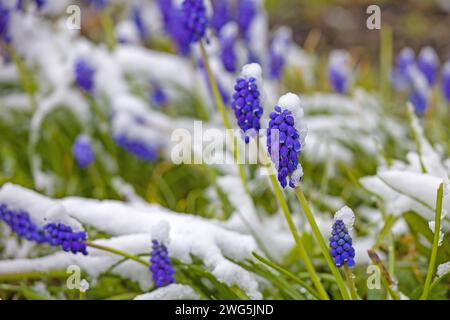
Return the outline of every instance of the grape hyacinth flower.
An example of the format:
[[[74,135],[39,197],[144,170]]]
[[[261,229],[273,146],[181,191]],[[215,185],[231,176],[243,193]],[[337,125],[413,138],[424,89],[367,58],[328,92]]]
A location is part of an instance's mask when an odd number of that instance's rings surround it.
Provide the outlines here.
[[[419,71],[416,66],[411,66],[408,70],[408,74],[412,90],[410,94],[409,100],[412,104],[414,108],[416,115],[421,116],[425,113],[428,105],[428,101],[430,93],[430,88],[427,80],[425,75]]]
[[[89,62],[82,58],[78,58],[75,63],[75,81],[78,87],[90,94],[92,94],[94,89],[94,78],[95,70],[93,66]]]
[[[236,81],[234,88],[233,100],[231,105],[237,120],[239,126],[243,133],[244,142],[249,144],[250,136],[256,136],[261,127],[260,121],[263,111],[260,100],[260,94],[258,86],[260,86],[261,72],[261,67],[257,64],[248,64],[243,67],[241,75]]]
[[[443,68],[442,75],[442,88],[443,94],[447,101],[450,102],[450,60],[446,62]]]
[[[407,47],[402,49],[398,55],[396,59],[396,65],[393,74],[392,79],[395,90],[404,91],[410,87],[410,83],[408,73],[408,69],[415,64],[415,56],[414,52],[411,48]]]
[[[172,10],[177,10],[173,7],[173,3],[172,0],[157,0],[157,2],[164,27],[164,29],[166,33],[170,33],[171,15]]]
[[[306,129],[303,125],[303,110],[300,105],[300,99],[295,94],[289,93],[281,97],[274,109],[269,116],[270,118],[269,125],[267,129],[267,145],[269,155],[277,170],[278,174],[277,178],[283,188],[287,187],[287,179],[291,188],[295,188],[299,183],[303,175],[303,170],[299,162],[298,158],[305,143]]]
[[[439,65],[439,59],[434,49],[430,47],[426,47],[421,49],[417,61],[417,65],[420,71],[423,73],[427,80],[429,86],[433,85],[436,79]]]
[[[115,135],[114,140],[116,144],[139,159],[146,161],[153,161],[157,159],[158,155],[157,151],[153,149],[148,147],[145,143],[138,140],[131,139],[124,135],[116,136]]]
[[[0,207],[0,220],[5,222],[10,228],[20,238],[24,238],[30,241],[33,241],[39,244],[47,242],[47,238],[44,232],[38,228],[36,224],[32,222],[30,217],[28,213],[22,210],[18,211],[8,209],[8,207],[3,203]]]
[[[332,233],[329,239],[331,249],[330,253],[334,260],[336,267],[341,267],[345,264],[349,267],[354,267],[355,263],[354,259],[355,255],[355,251],[352,245],[352,239],[349,233],[353,226],[354,218],[354,214],[352,210],[348,207],[344,207],[335,214],[332,229]]]
[[[10,228],[13,232],[17,234],[19,238],[24,238],[30,241],[33,241],[39,244],[47,243],[53,246],[60,246],[65,251],[70,251],[75,254],[80,252],[87,256],[86,243],[87,237],[85,231],[73,232],[70,226],[60,223],[57,224],[53,223],[46,224],[41,230],[31,219],[29,213],[23,210],[11,210],[4,204],[0,206],[0,220],[4,221]]]
[[[203,36],[205,35],[208,22],[207,14],[205,5],[204,0],[184,0],[182,4],[183,22],[183,27],[186,31],[187,41],[191,44],[200,41]]]
[[[184,26],[184,16],[182,8],[177,7],[173,7],[170,13],[170,20],[169,32],[172,39],[175,44],[178,53],[184,56],[188,55],[190,51],[190,42],[189,31]]]
[[[7,7],[5,7],[0,1],[0,41],[2,38],[5,42],[9,42],[10,40],[8,31],[8,27],[10,18],[10,12]]]
[[[144,21],[141,13],[141,9],[139,6],[135,5],[132,10],[132,19],[137,30],[141,41],[146,41],[148,38],[148,32]]]
[[[255,18],[257,13],[257,9],[256,5],[255,0],[239,0],[237,6],[237,17],[236,19],[243,39],[248,43],[250,39],[250,29],[251,25]]]
[[[237,57],[235,49],[235,46],[237,39],[238,32],[236,24],[234,22],[230,22],[223,28],[219,38],[221,47],[220,56],[225,70],[232,73],[236,72],[237,64]]]
[[[285,56],[290,46],[292,39],[292,33],[290,29],[286,27],[282,27],[277,29],[273,37],[269,50],[269,71],[270,78],[276,80],[280,79],[282,74],[283,68],[285,64]]]
[[[100,11],[104,9],[108,4],[108,0],[86,0],[87,3],[91,6],[97,11]]]
[[[74,232],[70,226],[59,223],[50,223],[44,226],[44,230],[48,238],[48,243],[53,246],[61,246],[62,249],[67,252],[71,252],[75,254],[79,252],[83,254],[83,255],[87,255],[86,244],[87,237],[86,232],[82,231],[78,232]]]
[[[161,86],[156,83],[153,82],[153,89],[151,95],[151,104],[157,107],[162,107],[168,104],[169,100],[165,92]]]
[[[93,151],[91,142],[89,137],[84,135],[79,135],[76,139],[72,147],[72,151],[74,156],[77,163],[80,168],[85,168],[89,166],[95,159],[94,151]]]
[[[328,68],[328,77],[330,84],[335,91],[342,94],[348,92],[351,73],[350,64],[350,57],[347,51],[341,50],[335,50],[331,52],[330,57]]]
[[[152,247],[150,263],[151,262],[150,270],[152,274],[152,278],[155,284],[155,287],[158,288],[174,283],[174,271],[171,260],[169,256],[167,247],[169,240],[169,226],[167,222],[162,221],[156,225],[152,228]]]
[[[221,31],[224,26],[230,21],[231,21],[231,10],[229,0],[214,0],[212,1],[213,13],[211,19],[211,25],[217,34],[220,34]]]

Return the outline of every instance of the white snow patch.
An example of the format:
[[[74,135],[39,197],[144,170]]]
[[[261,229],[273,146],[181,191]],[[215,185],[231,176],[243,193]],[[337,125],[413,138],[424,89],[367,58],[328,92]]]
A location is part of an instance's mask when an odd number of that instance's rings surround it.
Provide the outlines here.
[[[151,292],[136,296],[133,300],[198,300],[199,298],[198,294],[188,285],[176,284],[170,284],[170,285],[163,287],[157,289]]]

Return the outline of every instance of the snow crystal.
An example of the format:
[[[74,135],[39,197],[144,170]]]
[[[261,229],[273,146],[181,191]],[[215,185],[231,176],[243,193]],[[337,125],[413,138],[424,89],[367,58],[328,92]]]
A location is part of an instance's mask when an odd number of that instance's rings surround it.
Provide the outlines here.
[[[151,292],[136,296],[133,300],[198,300],[199,298],[198,294],[188,285],[176,284],[170,284],[170,285],[163,287],[157,289]]]
[[[436,276],[439,278],[445,275],[450,272],[450,261],[443,263],[439,265],[437,269]]]

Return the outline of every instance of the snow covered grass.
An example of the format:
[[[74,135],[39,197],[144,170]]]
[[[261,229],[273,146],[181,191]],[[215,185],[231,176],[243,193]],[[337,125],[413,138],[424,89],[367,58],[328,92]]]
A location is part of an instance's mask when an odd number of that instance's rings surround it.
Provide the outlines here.
[[[438,83],[427,89],[430,99],[425,113],[417,117],[403,92],[389,92],[390,100],[385,100],[386,93],[362,80],[357,66],[331,64],[337,69],[328,85],[321,61],[329,57],[329,52],[309,52],[292,42],[290,28],[268,29],[267,16],[259,1],[252,1],[255,16],[230,23],[235,27],[235,56],[223,51],[220,31],[207,29],[208,42],[191,43],[189,55],[181,53],[178,35],[172,34],[156,1],[141,2],[142,20],[136,20],[129,1],[108,1],[108,10],[81,7],[86,17],[82,31],[66,28],[65,6],[58,0],[46,0],[42,9],[30,2],[21,10],[14,9],[14,1],[7,1],[9,40],[0,31],[0,299],[276,299],[450,299],[450,219],[450,133],[448,125],[450,107]],[[191,133],[194,121],[202,120],[204,128],[238,128],[231,106],[234,82],[241,72],[245,78],[256,78],[262,107],[261,132],[249,142],[258,144],[261,155],[268,159],[265,130],[269,125],[269,115],[277,103],[290,112],[301,127],[298,133],[302,140],[300,160],[303,176],[296,187],[282,189],[276,176],[267,176],[277,168],[269,165],[173,164],[171,133],[178,128]],[[26,232],[19,238],[17,230],[43,232],[48,223],[58,224],[86,234],[87,255],[67,253],[47,240],[41,243],[26,240]],[[353,243],[355,267],[337,265],[331,254],[332,225],[342,219],[348,234],[338,235]],[[154,261],[174,267],[174,283],[158,288],[152,277]],[[71,146],[80,135],[95,156],[81,167]],[[378,288],[373,288],[373,265],[385,269]],[[223,149],[238,158],[247,146],[239,140],[235,149]],[[225,71],[223,60],[225,55],[236,63],[236,72]],[[338,81],[347,81],[341,94],[331,91]],[[381,66],[374,66],[367,71],[375,79]],[[74,69],[80,58],[86,63],[83,70]],[[341,52],[349,65],[354,60],[345,52]]]

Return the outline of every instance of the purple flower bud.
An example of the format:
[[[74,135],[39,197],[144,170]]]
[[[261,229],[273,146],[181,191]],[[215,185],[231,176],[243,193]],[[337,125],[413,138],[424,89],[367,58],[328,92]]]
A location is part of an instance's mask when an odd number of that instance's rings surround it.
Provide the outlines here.
[[[171,260],[168,254],[168,249],[163,243],[158,240],[152,240],[152,244],[151,259],[150,258],[151,265],[149,269],[151,271],[153,280],[156,288],[162,287],[174,283],[174,271]]]
[[[417,65],[419,69],[425,76],[427,80],[429,86],[433,85],[436,79],[439,65],[439,59],[434,49],[430,47],[426,47],[421,49],[418,58]]]
[[[95,70],[93,66],[87,61],[81,58],[77,60],[76,59],[75,68],[75,81],[78,87],[87,92],[91,94],[93,93],[94,87],[94,78]]]
[[[89,137],[88,137],[84,135],[81,135],[76,138],[75,142],[72,147],[72,151],[77,163],[79,167],[84,168],[90,165],[95,159],[95,157]]]
[[[338,219],[333,224],[332,229],[332,233],[329,239],[330,245],[330,253],[333,258],[336,267],[340,268],[345,264],[350,268],[354,267],[355,263],[354,259],[355,255],[355,251],[352,245],[352,239],[348,232],[347,228],[342,220]]]

